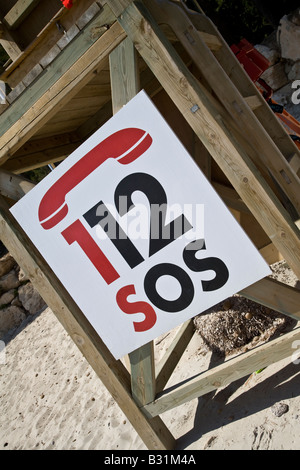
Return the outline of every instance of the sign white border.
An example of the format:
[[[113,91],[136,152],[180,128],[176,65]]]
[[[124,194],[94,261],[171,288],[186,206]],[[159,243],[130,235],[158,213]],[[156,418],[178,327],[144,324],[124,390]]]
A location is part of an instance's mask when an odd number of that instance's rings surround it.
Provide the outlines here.
[[[112,353],[117,359],[143,345],[271,273],[270,269],[257,250],[148,97],[143,90],[16,204],[12,207],[11,211]],[[132,174],[144,173],[157,180],[164,189],[167,196],[168,208],[176,207],[184,213],[193,226],[194,231],[188,232],[149,257],[149,239],[142,237],[132,241],[145,260],[132,269],[106,235],[99,236],[99,226],[91,227],[83,216],[92,207],[103,201],[113,210],[115,189],[121,182]],[[136,128],[144,130],[152,137],[152,143],[139,158],[125,165],[111,158],[97,168],[66,195],[67,215],[55,226],[47,230],[41,226],[38,215],[39,206],[46,192],[79,161],[109,136],[125,128]],[[145,293],[145,276],[154,266],[171,264],[186,272],[193,283],[194,295],[189,305],[180,312],[167,312],[153,305]],[[93,238],[119,274],[119,278],[108,286],[77,243],[68,244],[62,234],[75,220],[79,220],[86,230]],[[203,292],[203,284],[214,278],[214,271],[194,271],[188,268],[183,256],[184,248],[191,242],[190,233],[194,238],[205,239],[205,248],[196,253],[194,258],[217,258],[225,264],[229,271],[229,278],[225,285],[215,290]],[[117,294],[125,285],[134,285],[136,294],[128,296],[126,304],[134,304],[139,301],[150,304],[156,312],[157,320],[153,327],[147,331],[136,332],[133,325],[144,321],[145,313],[127,314],[119,308],[116,301]],[[182,291],[179,282],[171,276],[162,276],[154,286],[161,296],[171,301],[180,297]],[[128,230],[128,219],[137,232],[138,223],[129,211],[126,217],[120,217],[116,208],[113,215],[122,227]],[[136,207],[146,207],[149,202],[145,194],[139,191],[132,195]],[[140,228],[140,233],[149,233],[149,217],[138,215],[148,229]],[[195,208],[201,222],[194,228],[195,220],[189,208]],[[166,222],[170,222],[177,214],[167,213]]]

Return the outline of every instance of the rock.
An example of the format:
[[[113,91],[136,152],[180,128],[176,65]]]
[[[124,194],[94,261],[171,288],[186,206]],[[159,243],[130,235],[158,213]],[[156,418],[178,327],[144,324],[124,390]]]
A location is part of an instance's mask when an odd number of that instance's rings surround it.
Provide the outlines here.
[[[16,328],[21,324],[23,320],[25,320],[26,316],[25,312],[19,307],[15,306],[10,306],[0,310],[0,338],[1,338],[12,329]]]
[[[292,81],[300,79],[300,61],[296,61],[292,66],[289,72],[288,73],[288,78],[291,82]]]
[[[14,270],[11,270],[10,272],[1,278],[0,283],[0,289],[3,291],[8,291],[15,288],[19,287],[20,283],[20,282]]]
[[[16,290],[12,289],[2,295],[0,298],[0,308],[2,305],[6,305],[11,303],[15,297],[15,291]]]
[[[291,99],[293,91],[294,91],[292,88],[290,83],[288,84],[276,91],[277,92],[273,94],[272,98],[278,103],[284,106],[285,106],[291,103]]]
[[[9,273],[12,269],[16,263],[13,257],[8,253],[0,259],[0,277],[1,277]]]
[[[267,46],[262,44],[257,44],[259,45],[255,45],[255,49],[256,49],[269,61],[270,65],[271,66],[275,64],[280,58],[280,54],[278,50],[279,49],[271,49],[271,48]]]
[[[280,21],[280,25],[278,29],[278,33],[279,41],[281,49],[281,57],[285,59],[291,60],[295,62],[300,60],[300,50],[299,46],[300,40],[300,26],[291,20],[293,17],[285,15]]]
[[[18,291],[19,299],[25,309],[26,310],[32,315],[36,314],[37,313],[46,306],[45,302],[44,301],[40,295],[36,290],[31,283],[28,283],[20,287]]]
[[[19,299],[18,296],[16,297],[11,301],[11,305],[18,306],[18,307],[22,307],[22,304]]]
[[[300,26],[300,8],[297,8],[296,10],[291,13],[288,17],[291,22],[296,25]]]
[[[18,278],[20,282],[28,281],[29,279],[29,278],[25,272],[24,272],[22,268],[20,268],[18,274]]]
[[[278,417],[282,417],[281,416],[289,411],[289,406],[286,404],[282,402],[281,402],[274,404],[271,408],[272,413],[276,416]]]
[[[262,79],[271,87],[273,91],[275,91],[281,88],[288,83],[288,78],[285,72],[285,64],[282,62],[278,62],[278,63],[267,69],[261,76]]]

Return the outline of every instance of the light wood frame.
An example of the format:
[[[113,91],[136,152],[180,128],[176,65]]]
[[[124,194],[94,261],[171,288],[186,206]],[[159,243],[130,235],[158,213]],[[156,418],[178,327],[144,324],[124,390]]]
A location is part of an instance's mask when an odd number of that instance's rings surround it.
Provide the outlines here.
[[[273,177],[277,179],[295,208],[299,208],[299,178],[286,162],[290,155],[298,156],[297,150],[281,129],[280,139],[272,135],[272,120],[255,88],[249,85],[240,67],[209,20],[204,15],[195,17],[176,3],[159,0],[152,1],[106,0],[117,20],[103,36],[99,39],[38,100],[36,104],[14,123],[1,138],[0,155],[2,164],[43,124],[87,81],[105,57],[110,59],[113,113],[140,90],[136,62],[136,50],[141,55],[201,141],[227,177],[240,197],[247,210],[251,212],[298,277],[300,277],[300,240],[298,227],[279,199],[271,180],[266,175],[272,153],[274,160],[271,167]],[[192,320],[182,326],[166,354],[155,370],[153,342],[129,355],[130,373],[120,361],[116,361],[34,246],[9,212],[9,207],[2,196],[0,200],[0,231],[1,239],[24,270],[117,402],[149,449],[173,449],[177,443],[159,415],[168,410],[291,355],[293,341],[300,338],[299,328],[207,371],[170,390],[163,390],[193,335]],[[300,316],[300,291],[268,278],[242,291],[242,295],[299,320]],[[212,86],[218,98],[212,96],[204,85],[196,79],[178,55],[158,25],[158,7],[166,7],[164,14],[171,12],[170,21],[179,39],[187,48],[194,61],[205,57],[208,66],[204,77]],[[17,199],[32,187],[23,178],[1,171],[0,176],[0,193],[12,199]],[[212,76],[221,70],[226,70],[224,56],[230,57],[234,77],[230,80],[223,75],[224,93]],[[250,151],[246,140],[241,137],[238,117],[245,127],[248,122],[250,132],[254,133],[259,152]],[[245,78],[247,85],[241,91],[233,81]],[[291,182],[286,186],[281,179],[283,171]]]

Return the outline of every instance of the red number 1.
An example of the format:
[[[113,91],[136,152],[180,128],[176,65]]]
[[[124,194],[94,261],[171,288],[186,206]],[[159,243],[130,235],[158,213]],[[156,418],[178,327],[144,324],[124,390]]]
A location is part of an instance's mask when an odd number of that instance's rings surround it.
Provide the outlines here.
[[[120,277],[118,273],[94,240],[81,222],[77,218],[77,220],[64,230],[62,233],[63,236],[69,245],[75,242],[77,242],[94,266],[103,278],[107,284],[110,284]]]

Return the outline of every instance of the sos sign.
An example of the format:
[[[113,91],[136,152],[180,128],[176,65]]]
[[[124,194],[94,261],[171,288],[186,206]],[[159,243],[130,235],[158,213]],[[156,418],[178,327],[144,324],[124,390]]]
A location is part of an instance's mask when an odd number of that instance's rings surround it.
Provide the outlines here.
[[[117,359],[269,274],[270,269],[156,109],[145,93],[141,92],[109,121],[12,208],[12,212],[113,354]]]

